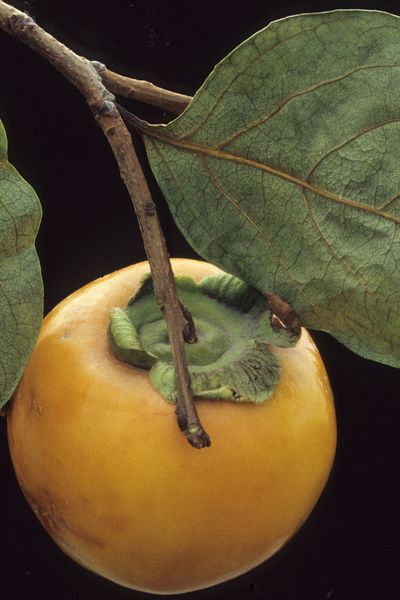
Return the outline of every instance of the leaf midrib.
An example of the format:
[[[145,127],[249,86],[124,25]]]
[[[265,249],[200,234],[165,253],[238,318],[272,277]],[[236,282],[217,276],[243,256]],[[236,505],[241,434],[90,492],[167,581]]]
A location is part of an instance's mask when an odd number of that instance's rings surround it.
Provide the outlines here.
[[[226,160],[244,165],[264,171],[270,174],[290,182],[302,188],[310,191],[333,202],[340,204],[378,216],[384,219],[400,225],[400,218],[384,212],[378,208],[372,207],[348,198],[340,196],[328,190],[325,190],[299,177],[263,163],[221,150],[216,149],[212,147],[190,142],[172,137],[168,135],[163,135],[160,131],[148,125],[143,132],[144,134],[180,149],[192,152],[196,154],[210,156],[222,160]]]
[[[328,249],[345,270],[353,276],[363,288],[367,292],[376,297],[381,299],[394,313],[398,313],[398,307],[390,303],[388,304],[386,299],[376,290],[371,289],[362,278],[359,277],[347,263],[347,262],[340,258],[326,239],[315,220],[315,219],[303,190],[303,195],[306,206],[314,226],[319,233],[321,241],[325,244]],[[271,241],[265,236],[265,232],[262,231],[251,217],[239,205],[235,203],[233,199],[223,188],[220,182],[216,180],[210,170],[209,175],[213,178],[213,183],[228,200],[232,203],[242,212],[244,216],[249,222],[269,245],[270,250],[274,251],[274,247]],[[274,256],[292,281],[295,288],[308,302],[312,304],[305,291],[299,284],[293,276],[289,268],[279,255]],[[154,146],[155,150],[160,156],[171,175],[175,180],[176,185],[180,186],[178,180],[171,170],[169,165],[164,156],[156,146]],[[208,164],[202,159],[203,166],[209,170]],[[185,193],[181,190],[182,196]],[[275,289],[274,285],[271,289]]]
[[[372,296],[378,298],[395,313],[400,314],[398,306],[388,303],[387,299],[377,290],[372,289],[368,285],[351,267],[344,259],[340,257],[326,238],[318,224],[310,207],[309,202],[303,189],[302,192],[305,204],[312,224],[324,244],[333,257],[337,260],[344,270],[352,276],[364,290]],[[293,282],[296,288],[304,297],[308,299],[304,289],[298,285],[289,268],[282,260],[280,256],[274,252],[274,247],[271,241],[265,234],[265,233],[256,223],[233,199],[226,191],[220,183],[214,176],[208,166],[206,159],[203,159],[204,165],[213,181],[213,183],[230,202],[235,205],[237,209],[241,210],[246,218],[268,244],[270,248],[275,254],[275,258],[284,269]]]

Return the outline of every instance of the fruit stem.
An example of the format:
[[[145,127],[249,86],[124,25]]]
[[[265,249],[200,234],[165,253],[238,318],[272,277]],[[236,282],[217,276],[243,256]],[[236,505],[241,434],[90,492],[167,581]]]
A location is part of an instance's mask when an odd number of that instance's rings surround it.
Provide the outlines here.
[[[95,64],[76,54],[45,31],[28,15],[0,0],[0,28],[25,43],[54,66],[77,88],[87,101],[97,122],[108,140],[118,164],[121,176],[128,190],[137,216],[152,274],[157,302],[165,317],[171,344],[177,383],[177,412],[179,425],[192,446],[200,448],[210,445],[210,439],[200,423],[191,391],[191,385],[186,360],[183,335],[195,342],[193,324],[186,317],[177,296],[175,283],[165,241],[148,185],[136,154],[131,137],[115,105],[115,98],[105,86]]]

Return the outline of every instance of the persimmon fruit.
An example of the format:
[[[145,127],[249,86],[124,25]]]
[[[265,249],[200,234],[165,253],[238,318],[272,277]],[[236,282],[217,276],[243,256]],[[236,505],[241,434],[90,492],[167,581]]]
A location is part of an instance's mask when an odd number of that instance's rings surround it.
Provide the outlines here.
[[[122,363],[110,353],[107,335],[110,308],[124,305],[149,269],[147,263],[138,263],[94,281],[66,298],[44,320],[39,339],[8,411],[9,446],[16,475],[26,499],[50,535],[67,554],[83,566],[126,587],[159,594],[183,593],[217,584],[244,573],[269,558],[290,539],[306,519],[323,490],[333,464],[336,442],[336,421],[330,385],[318,351],[306,329],[294,348],[273,348],[282,361],[281,379],[271,398],[261,405],[202,399],[197,401],[199,416],[212,440],[211,447],[200,450],[191,447],[178,428],[173,407],[151,387],[147,371]],[[189,275],[196,280],[220,272],[218,268],[205,262],[183,259],[172,259],[175,275]]]

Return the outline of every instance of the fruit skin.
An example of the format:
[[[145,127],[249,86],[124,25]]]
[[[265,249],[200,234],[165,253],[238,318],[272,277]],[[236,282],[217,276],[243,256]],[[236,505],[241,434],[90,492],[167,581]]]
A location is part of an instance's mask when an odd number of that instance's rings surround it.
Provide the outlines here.
[[[150,385],[147,373],[118,361],[109,352],[106,334],[110,307],[124,306],[148,268],[147,263],[139,263],[94,281],[65,299],[44,320],[39,340],[8,411],[8,434],[12,460],[23,494],[50,535],[67,554],[82,565],[126,587],[159,594],[180,593],[211,586],[244,573],[270,557],[290,539],[312,510],[329,476],[336,448],[336,424],[332,395],[325,370],[318,351],[305,330],[295,349],[276,349],[282,360],[282,377],[274,396],[263,405],[236,404],[228,402],[199,400],[197,404],[200,417],[213,442],[210,448],[198,450],[191,447],[177,427],[174,409]],[[196,281],[220,270],[199,260],[172,259],[175,275],[191,275]]]

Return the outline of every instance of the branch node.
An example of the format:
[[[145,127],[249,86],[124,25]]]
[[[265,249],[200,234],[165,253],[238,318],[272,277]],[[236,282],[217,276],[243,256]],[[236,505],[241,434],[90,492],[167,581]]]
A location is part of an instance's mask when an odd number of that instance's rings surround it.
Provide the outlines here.
[[[166,299],[164,294],[157,290],[154,290],[156,298],[156,301],[159,308],[163,312],[166,300]]]
[[[95,70],[100,74],[104,72],[107,68],[105,64],[99,61],[94,61],[91,61],[91,63]]]
[[[36,26],[36,24],[32,17],[27,14],[23,13],[12,13],[9,18],[9,22],[10,32],[14,34],[19,37],[23,36],[27,31],[27,30],[31,29]]]
[[[107,132],[111,139],[111,136],[116,135],[114,134],[118,131],[117,130],[116,126],[112,126],[108,128]]]
[[[105,116],[113,114],[116,110],[115,97],[107,90],[103,90],[101,95],[101,99],[96,99],[94,102],[90,103],[91,108],[95,116],[98,117]]]
[[[113,101],[109,100],[104,100],[101,106],[100,107],[100,112],[103,114],[111,114],[113,111],[115,107],[115,105]]]
[[[153,201],[150,200],[146,202],[145,208],[145,212],[146,216],[154,216],[156,211],[155,204]]]

